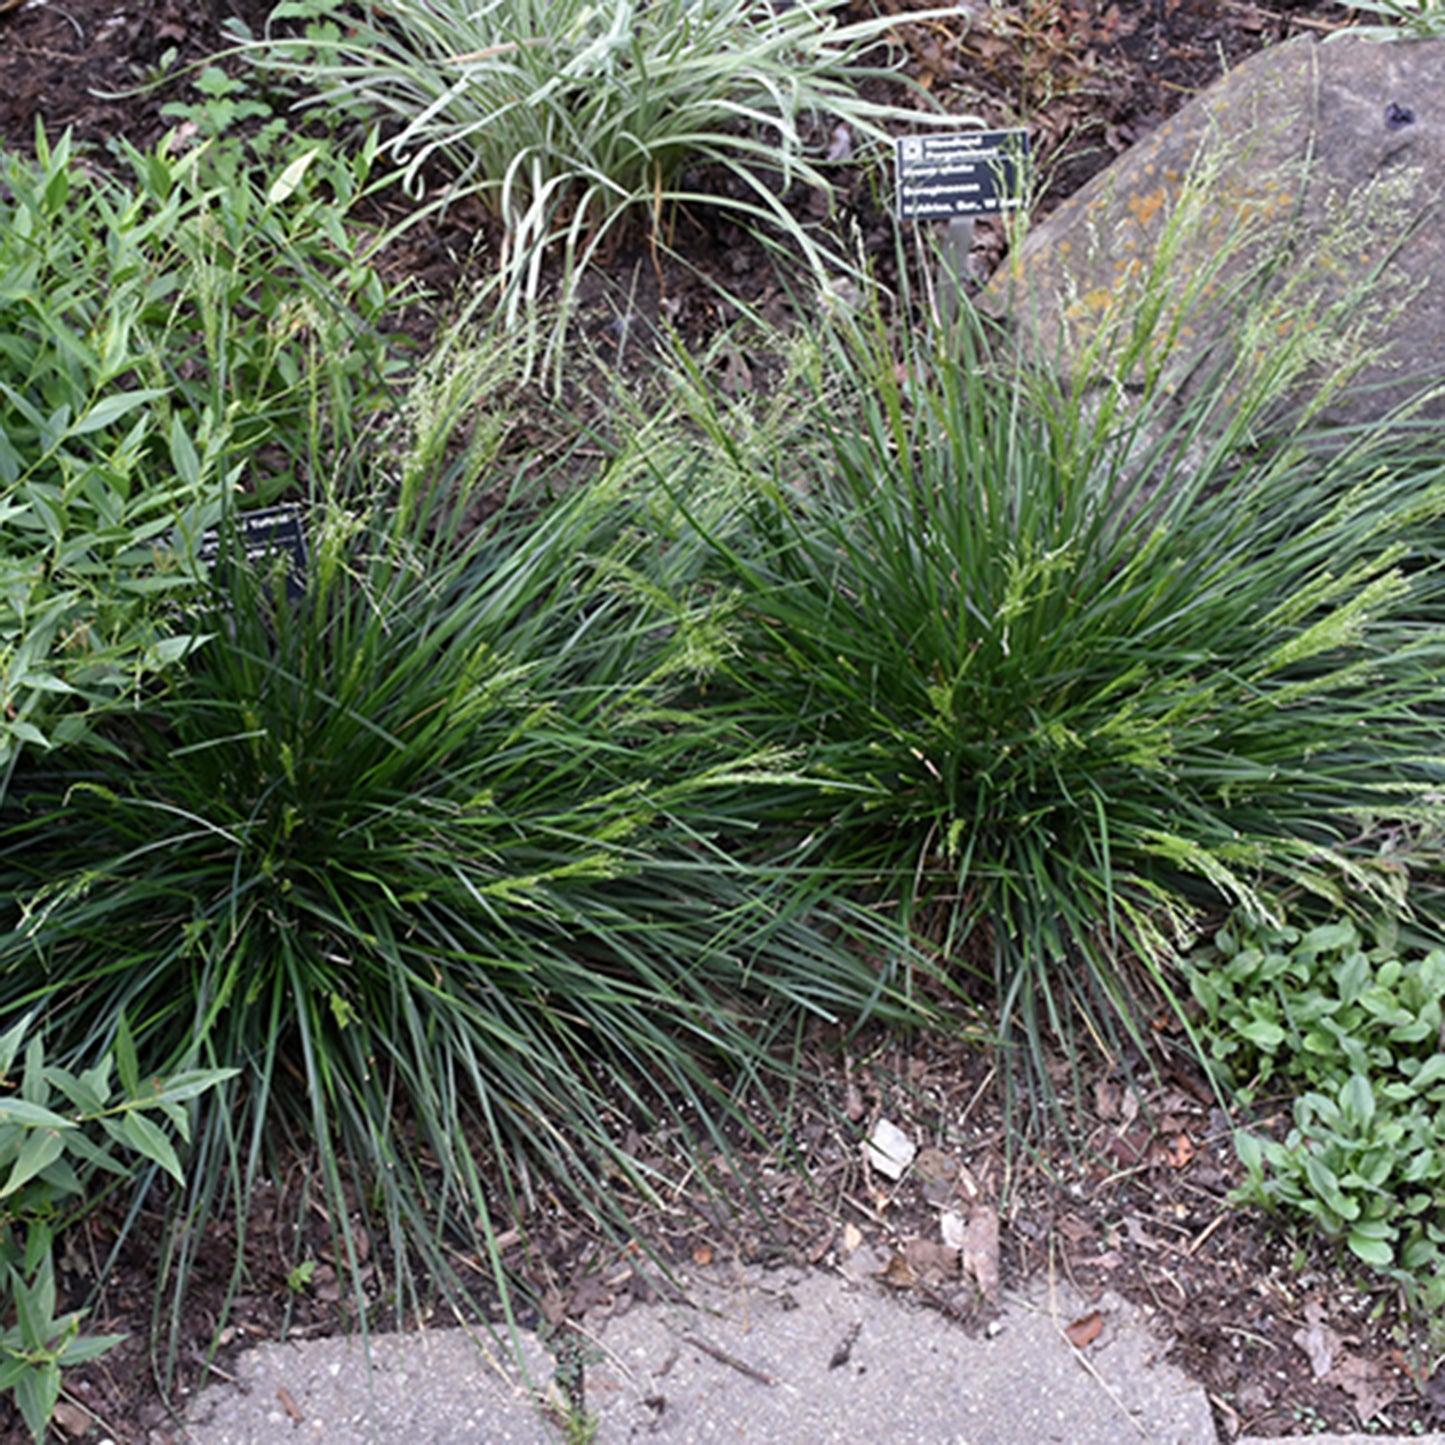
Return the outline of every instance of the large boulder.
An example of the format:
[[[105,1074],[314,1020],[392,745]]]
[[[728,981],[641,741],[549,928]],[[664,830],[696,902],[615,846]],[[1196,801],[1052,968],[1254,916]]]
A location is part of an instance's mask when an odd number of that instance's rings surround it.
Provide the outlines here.
[[[981,301],[986,309],[1010,314],[1029,349],[1072,376],[1164,391],[1182,400],[1204,385],[1218,386],[1222,364],[1240,366],[1229,385],[1244,388],[1268,372],[1276,354],[1294,347],[1289,397],[1319,396],[1323,420],[1350,422],[1377,418],[1413,400],[1418,414],[1445,418],[1445,391],[1421,401],[1421,385],[1445,381],[1445,248],[1441,194],[1445,178],[1445,40],[1376,41],[1345,35],[1321,43],[1306,36],[1253,56],[1100,174],[1029,235],[990,283]]]

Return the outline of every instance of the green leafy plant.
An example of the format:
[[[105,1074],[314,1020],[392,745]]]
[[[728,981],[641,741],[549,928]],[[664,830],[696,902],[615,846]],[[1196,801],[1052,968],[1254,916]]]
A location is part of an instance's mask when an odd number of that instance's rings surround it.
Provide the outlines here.
[[[341,220],[357,182],[347,191],[332,166],[324,196],[306,167],[281,173],[261,195],[251,181],[214,188],[197,177],[197,157],[129,151],[130,183],[81,174],[73,165],[68,136],[52,147],[41,132],[36,163],[9,158],[0,208],[0,788],[21,747],[71,742],[87,727],[87,714],[132,692],[143,677],[181,658],[199,639],[175,622],[174,602],[194,584],[194,570],[167,564],[168,536],[181,524],[192,537],[221,514],[239,484],[264,494],[296,484],[325,445],[344,443],[349,429],[385,391],[385,346],[370,328],[385,299],[376,277],[357,261]]]
[[[358,489],[319,497],[309,519],[314,555],[305,598],[292,607],[262,575],[239,567],[198,624],[214,638],[138,713],[107,721],[109,751],[24,769],[0,858],[0,906],[0,1009],[41,1008],[63,1056],[92,1047],[108,1018],[132,1016],[143,1067],[163,1072],[189,1050],[243,1067],[197,1131],[194,1211],[236,1207],[243,1228],[251,1182],[287,1149],[315,1155],[338,1240],[338,1270],[365,1303],[353,1223],[393,1245],[388,1297],[400,1308],[417,1286],[408,1262],[422,1258],[434,1283],[457,1282],[457,1266],[501,1272],[495,1238],[557,1189],[620,1229],[628,1191],[652,1188],[628,1131],[675,1130],[679,1149],[724,1141],[734,1088],[766,1076],[799,1017],[917,1017],[889,976],[907,960],[889,935],[780,874],[736,864],[722,846],[745,823],[739,796],[789,774],[785,759],[757,753],[725,722],[679,712],[674,701],[692,666],[688,614],[662,610],[624,584],[629,540],[615,535],[616,487],[603,477],[548,508],[503,507],[484,528],[468,529],[505,428],[485,425],[476,400],[508,397],[506,351],[492,340],[443,350],[421,378],[392,445],[358,452],[345,472]],[[201,1230],[191,1217],[172,1239],[178,1282]],[[357,481],[379,470],[391,480],[376,498]]]
[[[678,211],[692,205],[725,208],[741,220],[760,222],[818,266],[827,249],[786,205],[785,192],[796,183],[831,193],[825,160],[829,129],[843,123],[860,143],[884,135],[884,119],[953,125],[961,122],[936,110],[905,111],[864,97],[867,82],[892,73],[863,58],[898,22],[894,16],[839,26],[822,0],[775,6],[760,0],[618,0],[602,7],[579,0],[409,0],[359,12],[330,0],[286,0],[271,11],[272,33],[249,47],[266,72],[296,77],[317,93],[304,99],[370,122],[383,115],[397,123],[386,145],[416,189],[432,183],[434,162],[445,161],[444,200],[477,193],[500,220],[506,240],[501,272],[513,310],[538,294],[546,252],[560,247],[571,279],[631,221],[645,222],[655,242]],[[305,21],[305,37],[287,36],[281,27]],[[702,178],[711,167],[722,177],[711,185]]]
[[[244,79],[234,76],[215,63],[202,67],[191,79],[190,83],[196,93],[195,100],[166,102],[160,112],[168,118],[193,127],[204,138],[224,136],[245,122],[259,122],[260,148],[263,152],[278,135],[286,130],[285,118],[275,115],[271,104],[257,96]]]
[[[175,154],[198,148],[197,170],[210,188],[234,187],[254,192],[256,175],[275,176],[272,188],[305,195],[313,214],[324,210],[342,218],[349,215],[357,199],[389,184],[392,177],[376,170],[377,138],[371,135],[348,157],[324,123],[331,112],[315,111],[308,126],[298,127],[286,97],[264,87],[254,69],[235,75],[214,61],[190,71],[188,98],[162,104],[161,113],[178,124],[164,145]],[[349,235],[342,231],[329,237],[334,263],[346,263],[332,278],[342,280],[342,289],[360,293],[360,311],[374,317],[377,302],[369,286],[357,286],[358,275],[375,283],[358,261],[366,232]],[[316,260],[305,226],[295,228],[301,251]]]
[[[287,1289],[296,1294],[302,1294],[309,1288],[318,1265],[314,1258],[307,1258],[289,1269],[286,1279]]]
[[[184,1070],[167,1079],[142,1078],[123,1015],[111,1046],[97,1064],[78,1073],[45,1061],[42,1041],[27,1015],[0,1035],[0,1247],[0,1391],[12,1392],[33,1437],[43,1440],[61,1388],[63,1369],[97,1357],[124,1337],[114,1335],[82,1336],[83,1312],[58,1313],[53,1249],[61,1231],[99,1201],[95,1180],[104,1173],[125,1180],[136,1173],[136,1160],[154,1165],[183,1186],[185,1179],[172,1135],[185,1142],[190,1136],[192,1100],[236,1073],[234,1069]],[[24,1062],[18,1085],[9,1074],[23,1048]],[[116,1147],[130,1157],[122,1163]]]
[[[151,546],[184,512],[216,505],[223,487],[218,417],[166,415],[167,388],[158,386],[136,323],[156,271],[147,264],[147,248],[165,248],[160,236],[180,222],[181,194],[147,214],[116,215],[103,193],[72,174],[68,138],[52,149],[40,133],[36,166],[10,162],[0,214],[0,515],[0,770],[9,768],[20,745],[45,746],[74,737],[81,722],[75,711],[50,723],[58,698],[92,702],[128,689],[137,674],[180,656],[194,639],[163,625],[156,604],[185,579],[158,577]]]
[[[1385,23],[1368,26],[1352,26],[1335,32],[1328,38],[1361,37],[1384,41],[1437,38],[1445,35],[1445,5],[1438,0],[1350,0],[1348,8],[1356,11],[1363,10],[1380,17]]]
[[[1164,996],[1181,1013],[1175,952],[1208,911],[1235,905],[1269,918],[1297,891],[1393,905],[1403,890],[1402,860],[1381,858],[1380,818],[1440,819],[1435,764],[1441,731],[1433,680],[1443,662],[1439,630],[1421,624],[1441,603],[1437,556],[1445,483],[1438,457],[1394,455],[1384,428],[1317,450],[1251,441],[1270,388],[1240,392],[1221,379],[1181,412],[1162,388],[1117,409],[1004,355],[968,315],[954,335],[909,336],[865,320],[825,335],[763,427],[751,402],[728,405],[687,361],[680,367],[686,441],[669,446],[657,427],[644,438],[658,479],[656,567],[660,585],[684,596],[707,593],[727,619],[732,653],[707,694],[713,706],[731,707],[762,745],[796,748],[834,792],[765,795],[769,819],[822,867],[841,868],[891,902],[962,976],[975,969],[991,980],[1007,1039],[1027,1036],[1042,1080],[1041,1035],[1080,1042],[1077,1019],[1111,1052],[1147,1038],[1137,1021]]]
[[[1349,919],[1309,929],[1258,926],[1238,919],[1221,930],[1191,961],[1191,982],[1211,1055],[1247,1103],[1271,1085],[1293,1090],[1292,1125],[1282,1140],[1243,1128],[1234,1137],[1248,1176],[1238,1198],[1307,1221],[1373,1268],[1401,1281],[1426,1318],[1437,1318],[1445,1297],[1445,1230],[1440,1221],[1445,1198],[1445,1053],[1441,1053],[1445,950],[1401,950],[1391,928],[1369,942]]]

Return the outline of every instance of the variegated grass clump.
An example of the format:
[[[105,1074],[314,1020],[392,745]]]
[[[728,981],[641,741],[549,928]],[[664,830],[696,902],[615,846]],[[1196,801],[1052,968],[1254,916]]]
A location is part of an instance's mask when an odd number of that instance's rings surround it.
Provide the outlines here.
[[[316,92],[310,103],[370,122],[381,117],[391,128],[385,151],[400,162],[412,191],[450,204],[464,194],[477,194],[499,220],[506,242],[499,275],[512,319],[540,292],[545,258],[560,253],[565,271],[564,300],[578,274],[631,224],[643,225],[655,243],[665,239],[679,211],[693,205],[724,209],[740,222],[759,225],[821,274],[832,248],[784,202],[788,188],[800,184],[831,195],[828,149],[859,154],[887,134],[885,122],[955,126],[972,121],[942,113],[921,93],[918,111],[867,98],[863,89],[879,78],[903,84],[886,62],[886,42],[896,16],[840,25],[825,0],[775,5],[766,0],[641,0],[406,0],[358,10],[330,0],[285,0],[272,11],[267,36],[246,46],[268,73],[294,76]],[[911,15],[910,23],[959,13],[945,10]],[[303,38],[281,27],[304,21]],[[848,144],[831,143],[842,126]]]

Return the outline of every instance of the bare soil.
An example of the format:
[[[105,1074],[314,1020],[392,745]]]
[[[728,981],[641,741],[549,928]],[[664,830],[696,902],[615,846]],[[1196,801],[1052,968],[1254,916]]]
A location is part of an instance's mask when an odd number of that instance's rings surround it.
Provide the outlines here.
[[[1174,1359],[1209,1390],[1221,1436],[1445,1428],[1445,1383],[1420,1333],[1401,1321],[1393,1292],[1323,1246],[1227,1202],[1238,1175],[1225,1119],[1196,1075],[1164,1049],[1158,1073],[1087,1064],[1080,1084],[1061,1063],[1058,1078],[1068,1130],[1039,1131],[1025,1150],[1004,1122],[991,1051],[960,1039],[840,1039],[819,1032],[808,1047],[812,1075],[790,1121],[797,1152],[783,1157],[743,1143],[740,1158],[764,1210],[726,1218],[658,1138],[638,1141],[679,1183],[669,1209],[637,1212],[662,1261],[789,1258],[824,1266],[865,1245],[884,1258],[883,1279],[974,1329],[987,1323],[995,1268],[1005,1286],[1042,1269],[1066,1273],[1087,1294],[1109,1287],[1147,1305],[1172,1337]],[[915,0],[880,0],[897,17],[909,74],[947,106],[1007,126],[1026,116],[1048,181],[1046,211],[1245,55],[1304,30],[1330,30],[1350,17],[1327,1],[1275,10],[1237,0],[1008,0],[963,25],[908,21]],[[157,1445],[184,1439],[175,1411],[236,1350],[286,1329],[306,1336],[346,1327],[347,1309],[317,1205],[308,1252],[318,1266],[306,1281],[289,1276],[298,1242],[287,1234],[310,1185],[306,1159],[274,1182],[245,1239],[243,1292],[226,1306],[237,1240],[223,1225],[207,1239],[177,1336],[188,1342],[169,1375],[151,1355],[159,1219],[142,1219],[91,1305],[90,1329],[130,1333],[117,1350],[70,1377],[56,1423],[59,1437]],[[215,51],[229,13],[260,29],[269,7],[258,0],[0,0],[0,146],[27,151],[39,119],[53,136],[67,126],[98,165],[119,137],[146,148],[172,126],[160,107],[188,96],[182,67]],[[598,297],[626,295],[630,309],[709,336],[731,319],[724,293],[782,321],[797,303],[760,248],[724,221],[690,217],[664,269],[623,248],[598,278]],[[532,1282],[540,1324],[560,1328],[647,1297],[657,1285],[639,1256],[601,1239],[591,1221],[558,1211],[517,1222],[511,1263]],[[387,264],[422,281],[441,304],[470,262],[483,221],[457,209],[441,225],[415,231]],[[88,1300],[120,1221],[101,1208],[63,1258],[63,1284],[78,1305]],[[926,1151],[900,1185],[870,1169],[859,1142],[885,1116]],[[891,252],[891,223],[864,184],[844,200],[875,255]],[[622,365],[629,333],[599,301],[589,323],[594,351]],[[750,357],[735,357],[720,382],[738,390],[756,384]],[[1001,234],[980,225],[976,261],[981,271],[999,256]],[[961,1251],[944,1240],[945,1215],[970,1231]],[[0,1441],[27,1437],[0,1402]],[[205,1353],[224,1317],[223,1349],[208,1367]],[[135,90],[168,71],[176,78],[157,89]]]

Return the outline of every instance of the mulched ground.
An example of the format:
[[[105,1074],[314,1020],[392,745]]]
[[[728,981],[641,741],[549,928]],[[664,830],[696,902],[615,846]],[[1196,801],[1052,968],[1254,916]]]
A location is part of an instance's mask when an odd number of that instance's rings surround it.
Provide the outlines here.
[[[638,1142],[679,1179],[671,1208],[638,1213],[662,1260],[800,1259],[825,1267],[862,1248],[875,1252],[883,1280],[972,1329],[986,1326],[994,1291],[1042,1269],[1067,1274],[1086,1295],[1110,1288],[1147,1306],[1174,1340],[1173,1358],[1208,1389],[1221,1435],[1445,1428],[1445,1383],[1420,1336],[1401,1324],[1391,1290],[1355,1274],[1333,1254],[1226,1202],[1237,1177],[1226,1121],[1189,1069],[1170,1064],[1144,1084],[1094,1062],[1078,1087],[1062,1065],[1057,1081],[1070,1129],[1011,1152],[989,1050],[953,1039],[844,1041],[819,1033],[808,1047],[814,1076],[791,1123],[803,1157],[777,1158],[744,1142],[737,1160],[766,1206],[761,1216],[728,1218],[681,1173],[663,1138]],[[1047,210],[1243,56],[1298,32],[1339,26],[1348,14],[1327,2],[1275,10],[1236,0],[1022,0],[973,11],[972,25],[907,22],[912,0],[881,0],[899,19],[909,73],[949,107],[1007,126],[1026,116],[1048,181]],[[184,79],[138,93],[133,89],[212,52],[227,13],[260,27],[268,7],[256,0],[0,0],[0,144],[27,150],[39,117],[53,135],[68,126],[99,164],[116,136],[147,147],[171,127],[160,106],[186,97]],[[164,1389],[150,1351],[157,1222],[142,1220],[89,1320],[91,1329],[130,1331],[128,1343],[71,1378],[56,1421],[59,1436],[157,1444],[182,1438],[171,1409],[204,1381],[205,1351],[221,1318],[236,1240],[221,1227],[206,1242],[179,1336],[189,1342]],[[728,225],[697,216],[679,232],[684,261],[657,272],[624,250],[599,277],[589,340],[621,366],[628,336],[603,305],[609,295],[697,334],[715,334],[731,315],[713,282],[779,321],[796,303],[761,251]],[[247,1235],[247,1285],[229,1312],[216,1372],[236,1350],[287,1328],[304,1336],[344,1327],[346,1307],[329,1260],[323,1220],[315,1217],[310,1278],[289,1276],[297,1242],[286,1234],[309,1185],[305,1160],[275,1184]],[[560,1213],[526,1221],[527,1253],[512,1260],[533,1279],[542,1323],[563,1329],[648,1296],[653,1287],[638,1257],[606,1243],[587,1220]],[[417,232],[388,262],[445,298],[469,252],[476,219],[453,213],[443,228]],[[885,1118],[923,1151],[901,1185],[872,1168],[859,1144]],[[63,1259],[65,1286],[82,1302],[113,1234],[103,1210]],[[891,252],[890,225],[862,190],[847,199],[874,254]],[[756,385],[757,358],[729,358],[724,385]],[[999,235],[981,224],[978,264],[997,258]],[[0,1440],[26,1438],[0,1404]],[[631,347],[626,364],[645,367],[645,348]]]

